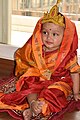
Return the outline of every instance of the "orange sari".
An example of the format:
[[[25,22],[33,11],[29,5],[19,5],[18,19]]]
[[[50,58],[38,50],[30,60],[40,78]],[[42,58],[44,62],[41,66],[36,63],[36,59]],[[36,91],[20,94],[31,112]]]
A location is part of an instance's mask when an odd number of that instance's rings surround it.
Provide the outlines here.
[[[0,105],[2,106],[2,109],[12,109],[22,110],[29,107],[27,101],[25,101],[28,94],[33,93],[37,93],[38,95],[38,99],[44,101],[45,101],[45,105],[42,109],[42,113],[45,115],[49,115],[50,113],[59,112],[68,105],[69,101],[67,99],[70,94],[72,94],[72,89],[73,83],[71,78],[70,73],[79,72],[80,72],[80,68],[77,62],[77,55],[78,39],[77,35],[76,28],[73,22],[72,22],[67,18],[65,16],[65,22],[66,26],[62,43],[60,49],[52,52],[46,53],[44,53],[42,40],[41,37],[41,30],[42,24],[41,22],[42,18],[39,20],[31,37],[28,41],[23,47],[18,49],[15,54],[16,65],[15,74],[19,79],[18,80],[16,84],[16,92],[15,92],[11,94],[5,94],[1,95],[1,101]],[[8,106],[6,108],[6,104],[10,106]]]

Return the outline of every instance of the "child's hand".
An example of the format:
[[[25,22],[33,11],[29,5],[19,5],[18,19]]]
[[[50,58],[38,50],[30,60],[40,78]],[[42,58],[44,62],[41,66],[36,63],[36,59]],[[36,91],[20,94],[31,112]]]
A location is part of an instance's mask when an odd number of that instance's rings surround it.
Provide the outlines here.
[[[80,94],[74,94],[74,98],[76,101],[80,100]]]
[[[30,106],[32,111],[35,115],[39,115],[37,114],[41,113],[43,104],[44,104],[44,102],[38,101],[34,101],[35,102],[32,102],[31,106]]]

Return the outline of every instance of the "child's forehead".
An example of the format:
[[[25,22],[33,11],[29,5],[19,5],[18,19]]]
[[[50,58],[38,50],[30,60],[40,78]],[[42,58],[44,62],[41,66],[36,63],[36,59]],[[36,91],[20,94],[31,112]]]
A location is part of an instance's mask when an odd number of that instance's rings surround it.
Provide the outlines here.
[[[42,26],[43,29],[55,30],[59,30],[63,29],[63,27],[56,24],[47,22],[48,23],[44,23]]]

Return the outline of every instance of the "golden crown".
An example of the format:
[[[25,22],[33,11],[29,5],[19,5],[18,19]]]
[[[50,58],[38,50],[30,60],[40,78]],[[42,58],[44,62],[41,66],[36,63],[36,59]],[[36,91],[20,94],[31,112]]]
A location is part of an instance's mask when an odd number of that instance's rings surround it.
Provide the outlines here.
[[[55,4],[51,9],[49,13],[47,12],[48,13],[44,13],[44,17],[42,19],[42,23],[51,22],[55,24],[57,24],[61,26],[65,26],[64,20],[64,16],[60,13],[59,14],[58,8],[58,4],[59,4],[61,0],[57,0],[56,6]]]

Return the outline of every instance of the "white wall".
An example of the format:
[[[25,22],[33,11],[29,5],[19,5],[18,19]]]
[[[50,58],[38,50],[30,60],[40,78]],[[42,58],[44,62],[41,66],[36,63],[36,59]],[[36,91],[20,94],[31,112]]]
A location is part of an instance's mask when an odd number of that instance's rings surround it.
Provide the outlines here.
[[[19,48],[17,47],[5,44],[0,44],[0,58],[1,58],[7,59],[14,60],[14,52]]]
[[[0,42],[2,42],[2,17],[1,17],[0,18]],[[0,0],[0,17],[1,15],[2,16],[3,12],[2,14],[2,0]]]
[[[26,16],[12,15],[12,24],[11,39],[11,45],[13,45],[18,47],[22,47],[30,37],[32,35],[34,28],[36,24],[39,19],[39,17]]]
[[[5,43],[10,43],[11,37],[11,17],[12,13],[11,4],[11,0],[0,0],[0,42]]]
[[[36,24],[39,19],[39,17],[27,16],[13,15],[12,16],[12,31],[20,31],[25,32],[32,33],[34,28]]]

